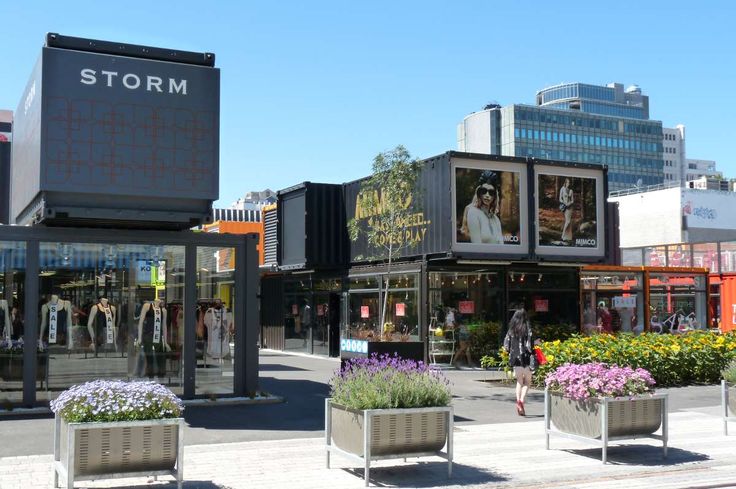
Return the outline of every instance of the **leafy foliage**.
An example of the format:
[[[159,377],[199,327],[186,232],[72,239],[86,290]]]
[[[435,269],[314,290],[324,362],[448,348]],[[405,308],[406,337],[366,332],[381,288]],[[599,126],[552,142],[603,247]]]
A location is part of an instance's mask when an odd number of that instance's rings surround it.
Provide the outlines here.
[[[469,347],[472,358],[482,358],[485,356],[492,356],[496,355],[499,349],[500,341],[499,337],[501,329],[500,323],[496,322],[481,322],[483,323],[468,324],[468,329],[470,333]]]
[[[736,333],[718,334],[706,331],[695,331],[678,335],[647,333],[636,336],[630,334],[582,336],[575,335],[565,341],[557,340],[540,344],[548,363],[539,367],[534,374],[538,382],[558,367],[566,363],[579,364],[602,362],[635,368],[643,368],[649,371],[660,387],[684,385],[696,383],[716,383],[721,377],[721,373],[729,362],[736,357]]]
[[[430,369],[426,364],[394,356],[373,354],[368,358],[358,358],[349,360],[330,381],[332,398],[335,403],[355,410],[372,409],[432,407],[449,405],[451,398],[449,382],[440,371]]]
[[[736,384],[736,358],[723,370],[722,375],[723,379],[732,384]]]

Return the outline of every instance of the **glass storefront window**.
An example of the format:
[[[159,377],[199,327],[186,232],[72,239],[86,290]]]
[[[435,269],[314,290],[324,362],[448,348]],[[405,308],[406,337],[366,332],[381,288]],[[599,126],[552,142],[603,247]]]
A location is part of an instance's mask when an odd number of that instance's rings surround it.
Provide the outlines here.
[[[384,324],[379,321],[383,311],[385,290],[378,285],[386,282],[386,275],[358,276],[349,278],[350,288],[346,314],[346,324],[342,336],[346,338],[365,339],[372,341],[420,341],[419,309],[418,290],[418,274],[414,272],[397,272],[390,275],[388,294],[385,300],[386,306]]]
[[[720,272],[732,272],[736,271],[736,242],[723,242],[719,244],[721,248],[720,259]],[[715,270],[711,270],[712,273]]]
[[[599,272],[581,272],[581,283],[583,302],[581,318],[582,330],[583,334],[608,333],[641,333],[644,329],[644,308],[643,273],[629,272],[601,271]]]
[[[234,390],[234,376],[233,372],[235,352],[235,335],[244,333],[237,330],[233,314],[233,300],[235,296],[235,267],[236,257],[234,248],[197,247],[197,299],[196,354],[197,362],[195,378],[195,395],[233,394]]]
[[[635,248],[631,249],[621,249],[622,261],[622,266],[643,266],[642,252],[642,248]]]
[[[130,379],[135,378],[154,379],[169,386],[177,394],[182,394],[182,379],[184,256],[184,246],[116,245],[84,243],[54,243],[42,242],[40,246],[39,295],[39,359],[48,358],[48,369],[45,389],[38,391],[37,398],[50,400],[72,385],[98,378]]]
[[[12,405],[21,403],[23,391],[24,309],[24,298],[25,263],[26,255],[25,242],[6,242],[0,241],[0,378],[0,401],[6,402]],[[37,375],[39,380],[44,384],[48,365],[48,356],[39,353]]]
[[[671,267],[691,267],[691,246],[688,244],[677,244],[675,245],[668,245],[667,250],[667,257],[668,255],[667,265]]]
[[[376,289],[378,288],[378,276],[373,275],[371,276],[362,276],[350,277],[349,282],[349,286],[351,290]]]
[[[644,250],[644,265],[647,266],[658,267],[662,267],[666,266],[666,246],[657,246],[655,247],[646,247]]]
[[[694,329],[707,329],[706,318],[707,309],[706,300],[706,276],[690,274],[662,274],[650,274],[650,327],[652,331],[676,333]]]
[[[711,273],[719,273],[720,269],[719,267],[717,250],[718,248],[716,243],[701,243],[692,245],[693,255],[693,265],[696,267],[705,268],[709,269]]]

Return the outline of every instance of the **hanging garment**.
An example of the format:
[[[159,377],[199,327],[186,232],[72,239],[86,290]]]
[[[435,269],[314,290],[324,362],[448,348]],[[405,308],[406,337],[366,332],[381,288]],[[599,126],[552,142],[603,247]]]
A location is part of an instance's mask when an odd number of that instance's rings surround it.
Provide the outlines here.
[[[204,322],[207,329],[208,336],[207,343],[207,355],[218,360],[224,358],[229,354],[229,317],[224,308],[210,308],[205,312]]]

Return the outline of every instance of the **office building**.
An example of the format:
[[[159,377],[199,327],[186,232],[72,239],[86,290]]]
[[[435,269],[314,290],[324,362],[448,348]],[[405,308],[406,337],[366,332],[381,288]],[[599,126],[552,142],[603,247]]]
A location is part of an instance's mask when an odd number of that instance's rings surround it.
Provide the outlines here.
[[[663,159],[663,130],[661,121],[649,120],[649,101],[638,86],[633,85],[626,89],[618,83],[601,86],[578,83],[569,83],[543,89],[536,93],[536,105],[516,104],[503,107],[497,104],[486,105],[483,110],[468,115],[458,126],[458,149],[462,151],[522,157],[531,157],[607,165],[609,190],[660,184],[664,182]]]
[[[704,177],[710,180],[715,179],[722,179],[722,173],[716,170],[716,162],[711,160],[691,159],[686,157],[686,149],[685,126],[680,124],[673,128],[663,128],[663,150],[664,172],[664,181],[665,185],[676,184],[680,186],[686,186],[686,183]]]

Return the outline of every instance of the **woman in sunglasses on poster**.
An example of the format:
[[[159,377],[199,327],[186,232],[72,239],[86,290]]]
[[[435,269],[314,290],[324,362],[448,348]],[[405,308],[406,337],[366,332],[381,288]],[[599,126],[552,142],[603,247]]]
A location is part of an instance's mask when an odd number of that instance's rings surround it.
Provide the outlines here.
[[[479,184],[476,188],[471,203],[466,206],[463,217],[463,222],[461,230],[464,235],[469,237],[472,243],[495,244],[503,244],[503,239],[501,223],[498,217],[499,207],[499,194],[493,172],[483,172],[479,180]]]

